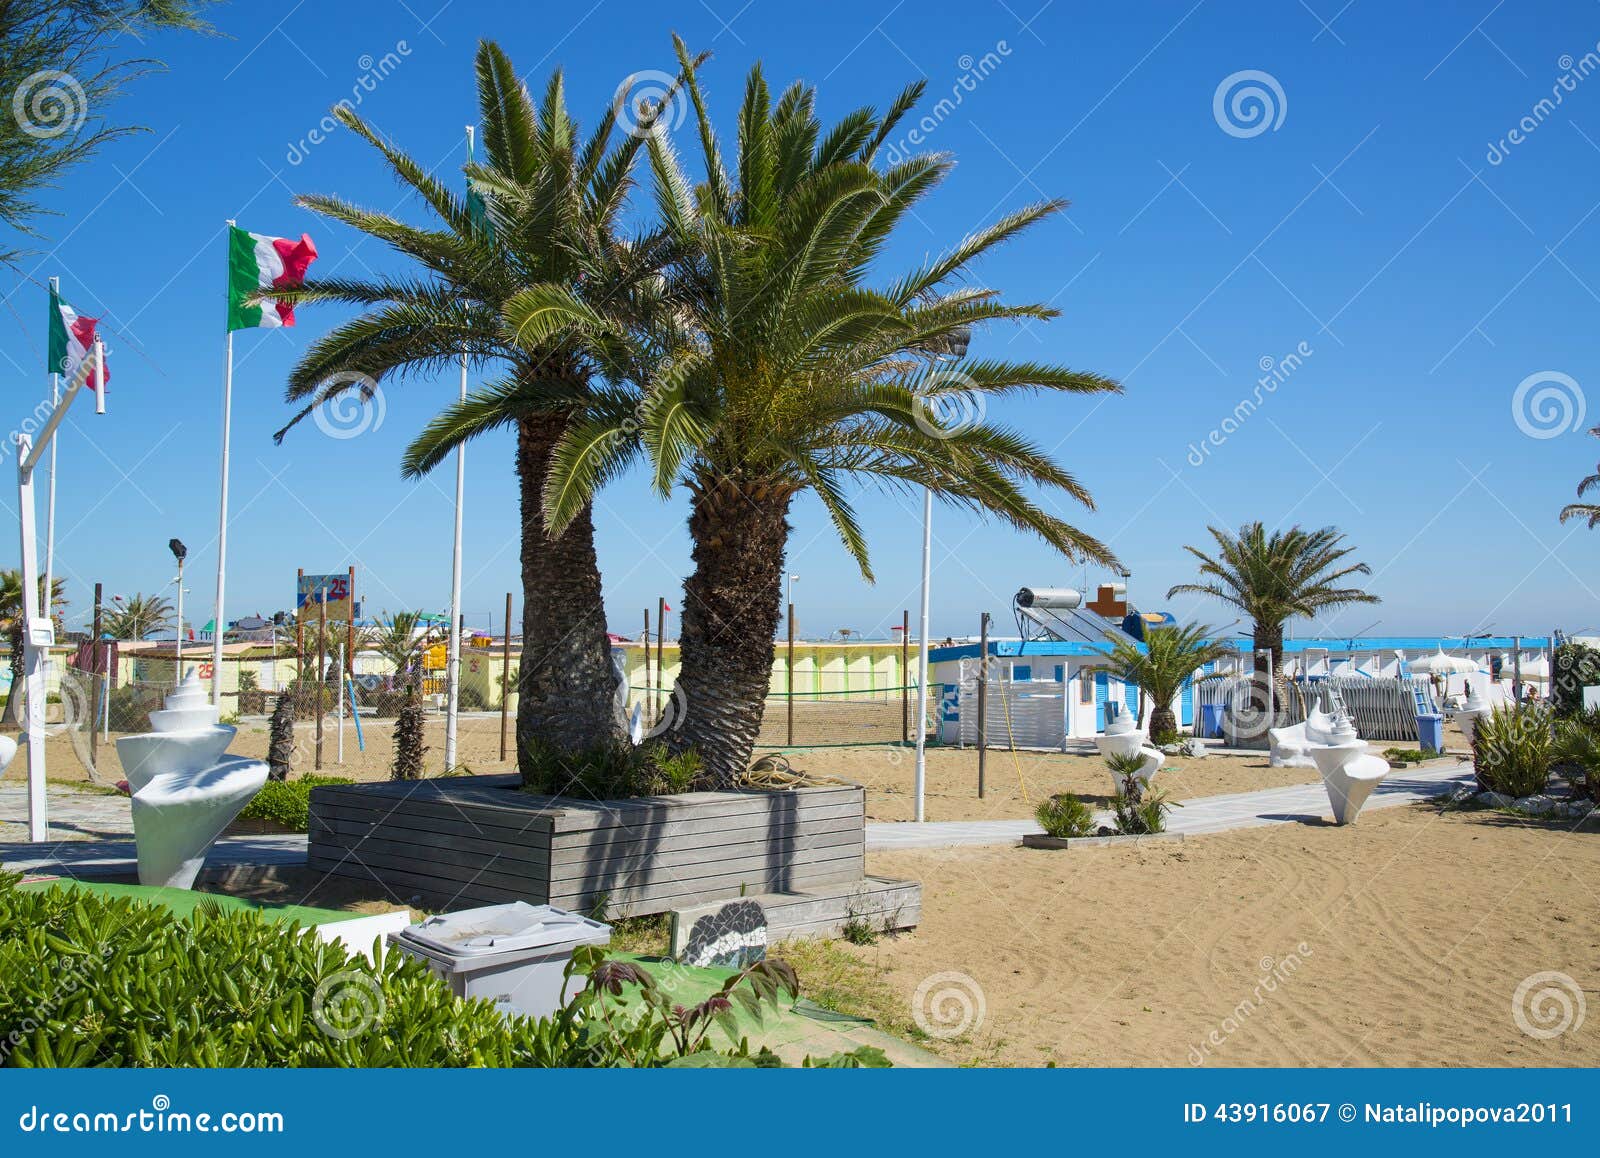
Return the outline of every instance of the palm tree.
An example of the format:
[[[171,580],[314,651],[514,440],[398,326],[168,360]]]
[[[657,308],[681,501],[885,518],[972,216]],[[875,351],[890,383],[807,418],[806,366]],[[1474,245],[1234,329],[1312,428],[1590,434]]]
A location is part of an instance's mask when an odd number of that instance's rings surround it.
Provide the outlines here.
[[[5,633],[10,650],[9,667],[12,678],[2,718],[7,725],[20,727],[24,665],[24,628],[23,583],[20,569],[0,570],[0,630]],[[53,596],[51,606],[59,628],[61,624],[59,609],[66,605],[64,594],[64,579],[55,579],[52,584]],[[41,600],[44,592],[44,581],[41,576],[38,581]]]
[[[427,650],[439,642],[446,632],[437,624],[425,622],[421,611],[402,611],[389,616],[376,627],[367,629],[360,641],[367,647],[376,651],[392,665],[396,674],[407,687],[414,681],[411,676],[420,665]]]
[[[160,595],[147,596],[137,592],[131,598],[122,601],[122,605],[111,610],[103,619],[103,630],[113,638],[121,640],[140,640],[153,631],[162,630],[171,625],[173,610],[171,603]]]
[[[1028,388],[1092,393],[1118,388],[1107,378],[1049,365],[976,360],[937,364],[934,353],[983,321],[1055,316],[1046,306],[1003,304],[991,290],[951,287],[973,260],[1062,207],[1052,201],[1020,210],[881,288],[869,284],[870,268],[908,212],[950,172],[950,160],[926,155],[880,168],[877,150],[922,92],[920,83],[907,89],[881,114],[862,108],[825,130],[814,113],[815,91],[796,83],[773,102],[759,65],[748,75],[732,172],[726,171],[687,50],[677,41],[679,60],[696,117],[707,180],[693,189],[664,135],[648,140],[656,201],[668,239],[680,255],[672,268],[673,302],[685,334],[661,357],[639,406],[591,409],[561,440],[544,497],[551,525],[561,529],[584,511],[595,486],[620,470],[643,445],[655,489],[664,496],[680,483],[690,494],[694,571],[686,582],[680,640],[685,711],[671,746],[699,751],[710,783],[726,785],[745,770],[761,721],[774,651],[791,504],[803,491],[815,494],[865,577],[872,579],[866,540],[845,487],[859,477],[909,492],[926,485],[945,502],[994,515],[1041,537],[1068,556],[1110,561],[1108,548],[1038,506],[1022,489],[1036,484],[1089,506],[1086,490],[1023,436],[970,416],[990,396]],[[568,308],[560,321],[582,327],[588,319]]]
[[[1153,627],[1146,632],[1143,648],[1125,636],[1107,635],[1112,644],[1107,666],[1122,682],[1140,687],[1153,704],[1148,730],[1152,738],[1168,736],[1178,731],[1178,723],[1171,706],[1185,683],[1204,665],[1237,654],[1232,645],[1212,639],[1214,629],[1204,625]],[[1214,673],[1198,679],[1217,678]]]
[[[295,423],[339,393],[373,390],[372,380],[384,375],[425,374],[455,367],[464,352],[475,366],[501,365],[506,374],[430,425],[403,460],[406,477],[427,473],[464,441],[503,427],[516,433],[515,467],[520,481],[524,648],[517,722],[519,759],[527,776],[534,748],[574,752],[623,742],[589,506],[571,511],[557,534],[549,527],[540,501],[556,444],[599,375],[626,375],[635,346],[606,335],[640,333],[662,280],[660,239],[621,239],[617,232],[637,157],[658,110],[642,109],[632,133],[618,132],[620,105],[609,108],[586,139],[568,112],[561,73],[554,73],[537,107],[501,49],[483,41],[476,61],[485,161],[466,170],[477,199],[458,196],[345,107],[334,111],[339,120],[378,150],[403,185],[421,197],[438,221],[419,228],[330,196],[301,196],[299,204],[380,240],[419,267],[419,276],[317,281],[292,295],[297,300],[354,303],[366,311],[313,344],[289,378],[288,399],[307,403]],[[555,333],[540,317],[546,300],[589,317],[591,330]]]
[[[1600,524],[1600,504],[1588,503],[1572,503],[1563,507],[1559,515],[1559,521],[1564,523],[1572,519],[1585,519],[1590,530]],[[1600,490],[1600,464],[1597,464],[1597,472],[1585,477],[1578,485],[1576,493],[1580,499],[1594,491]],[[1589,430],[1589,434],[1600,437],[1600,425]]]
[[[1199,561],[1203,582],[1179,584],[1168,589],[1168,598],[1181,593],[1206,594],[1251,617],[1256,670],[1265,670],[1264,652],[1269,653],[1276,683],[1282,677],[1284,623],[1295,617],[1313,617],[1325,610],[1349,605],[1378,603],[1382,599],[1357,587],[1339,586],[1350,576],[1371,574],[1367,564],[1346,561],[1356,548],[1342,545],[1346,537],[1333,526],[1307,531],[1298,526],[1268,535],[1260,521],[1244,525],[1237,534],[1217,527],[1207,527],[1216,544],[1215,557],[1189,545],[1184,548]]]

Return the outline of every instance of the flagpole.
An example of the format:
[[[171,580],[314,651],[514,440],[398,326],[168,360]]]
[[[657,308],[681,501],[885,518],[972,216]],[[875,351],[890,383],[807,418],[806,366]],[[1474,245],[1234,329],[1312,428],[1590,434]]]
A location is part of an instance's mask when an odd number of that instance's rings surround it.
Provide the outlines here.
[[[52,615],[53,592],[53,561],[55,541],[57,449],[59,438],[51,440],[47,505],[46,549],[44,589],[42,595],[42,613],[47,618]],[[51,373],[52,401],[52,411],[60,405],[59,373],[53,369]],[[52,276],[49,280],[50,292],[54,298],[59,298],[59,279]]]
[[[457,754],[459,683],[461,664],[461,608],[465,442],[457,446],[452,569],[451,608],[447,678],[447,711],[444,762],[447,773],[455,767]],[[463,403],[467,397],[468,359],[464,349],[460,358],[459,398]],[[475,129],[471,125],[465,127],[468,161],[472,156]]]
[[[223,643],[225,632],[224,605],[226,576],[232,379],[233,375],[233,332],[231,328],[226,332],[225,353],[225,369],[222,417],[219,501],[218,562],[213,632],[212,661],[212,698],[214,706],[221,707],[221,679]],[[236,225],[236,220],[227,219],[230,229]]]

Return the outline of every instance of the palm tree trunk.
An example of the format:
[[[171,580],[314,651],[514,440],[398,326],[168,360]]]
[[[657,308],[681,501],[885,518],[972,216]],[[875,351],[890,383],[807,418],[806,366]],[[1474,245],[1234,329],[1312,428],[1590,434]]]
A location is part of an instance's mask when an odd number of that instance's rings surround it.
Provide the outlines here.
[[[20,622],[13,624],[8,633],[11,651],[9,662],[12,679],[0,723],[10,727],[20,728],[22,723],[21,713],[24,662],[23,631]]]
[[[1176,715],[1170,705],[1170,701],[1153,707],[1149,720],[1149,735],[1152,739],[1178,732],[1178,728]]]
[[[667,741],[675,752],[693,748],[700,755],[708,782],[721,788],[732,784],[747,768],[769,693],[780,607],[791,490],[763,482],[724,480],[695,486],[689,523],[695,568],[685,584],[685,602],[681,624],[680,717]]]
[[[1287,687],[1283,672],[1283,642],[1284,632],[1282,623],[1268,625],[1258,623],[1253,626],[1253,646],[1257,654],[1255,658],[1256,684],[1264,688],[1267,682],[1267,660],[1259,652],[1266,651],[1271,657],[1272,701],[1267,706],[1274,721],[1278,720],[1278,713],[1283,710]]]
[[[616,697],[617,679],[610,657],[591,509],[586,507],[557,539],[547,533],[541,496],[553,448],[565,421],[559,415],[541,415],[518,422],[517,468],[521,500],[521,565],[524,594],[523,645],[518,687],[517,734],[519,768],[526,783],[538,778],[532,763],[533,748],[541,746],[561,752],[582,752],[624,742],[624,728]]]

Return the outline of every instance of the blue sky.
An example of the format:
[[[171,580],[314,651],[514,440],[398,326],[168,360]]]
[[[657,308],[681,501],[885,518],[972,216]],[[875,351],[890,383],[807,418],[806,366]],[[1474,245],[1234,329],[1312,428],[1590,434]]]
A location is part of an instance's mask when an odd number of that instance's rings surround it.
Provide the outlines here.
[[[774,5],[717,0],[673,7],[604,1],[540,8],[412,0],[403,4],[224,6],[213,17],[225,38],[162,38],[143,48],[170,68],[141,82],[112,115],[153,130],[110,147],[47,199],[60,214],[25,273],[62,278],[65,297],[109,326],[115,379],[108,416],[75,411],[61,444],[58,558],[76,620],[99,578],[110,592],[155,591],[172,578],[168,537],[190,544],[190,610],[203,622],[213,599],[226,217],[260,233],[314,236],[322,275],[392,268],[383,248],[292,207],[294,192],[330,192],[420,220],[368,148],[342,130],[314,144],[309,135],[332,103],[360,92],[360,112],[426,164],[459,165],[462,126],[474,118],[471,60],[478,37],[497,38],[536,86],[563,66],[576,112],[592,120],[627,74],[671,68],[670,31],[716,54],[703,75],[720,122],[730,126],[747,68],[759,58],[773,82],[812,81],[827,118],[927,79],[925,148],[953,152],[959,165],[888,255],[886,276],[1007,210],[1048,195],[1071,198],[1069,213],[980,264],[983,283],[1063,311],[1054,323],[979,333],[981,354],[1058,361],[1122,379],[1120,397],[1009,399],[989,411],[1052,449],[1096,495],[1098,510],[1073,515],[1124,559],[1136,603],[1225,625],[1224,609],[1164,593],[1193,574],[1182,545],[1206,541],[1206,524],[1335,524],[1349,533],[1385,602],[1296,627],[1300,633],[1518,632],[1594,627],[1600,537],[1555,515],[1600,453],[1596,318],[1600,294],[1600,14],[1594,3],[1220,3],[1097,5],[1032,0]],[[381,425],[341,441],[306,423],[278,448],[284,376],[299,350],[346,314],[305,307],[297,329],[237,335],[229,617],[289,605],[295,569],[340,571],[353,562],[370,610],[448,603],[452,470],[413,485],[397,475],[403,444],[457,388],[453,377],[388,386]],[[864,584],[811,500],[797,504],[789,558],[804,635],[846,628],[881,637],[917,599],[921,506],[916,496],[867,491],[859,499],[879,582]],[[1081,584],[1085,571],[1007,530],[936,507],[934,633],[967,634],[985,609],[1005,624],[1018,585]],[[596,514],[610,625],[630,634],[659,594],[676,607],[689,556],[682,501],[663,504],[627,478],[605,491]],[[505,591],[520,589],[510,436],[477,443],[468,454],[465,608],[474,627],[501,626]],[[5,271],[0,353],[18,420],[43,390],[44,290]],[[1229,112],[1240,85],[1266,93],[1272,127]],[[1238,421],[1235,410],[1290,353],[1300,360]]]

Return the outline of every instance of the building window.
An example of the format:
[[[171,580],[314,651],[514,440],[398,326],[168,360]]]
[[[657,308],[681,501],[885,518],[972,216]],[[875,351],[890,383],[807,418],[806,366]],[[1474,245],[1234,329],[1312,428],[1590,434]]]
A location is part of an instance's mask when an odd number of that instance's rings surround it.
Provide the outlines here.
[[[1078,680],[1079,688],[1080,704],[1090,704],[1094,702],[1094,674],[1092,670],[1086,667],[1080,669]]]

